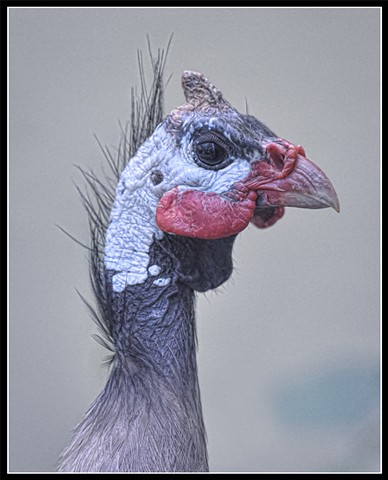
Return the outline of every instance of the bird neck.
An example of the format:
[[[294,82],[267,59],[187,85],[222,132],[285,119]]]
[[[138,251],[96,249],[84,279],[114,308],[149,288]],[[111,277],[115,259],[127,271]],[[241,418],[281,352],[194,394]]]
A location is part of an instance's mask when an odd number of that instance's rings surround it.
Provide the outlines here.
[[[106,252],[112,254],[105,266],[105,276],[99,288],[104,290],[103,301],[100,305],[116,350],[116,359],[107,384],[74,432],[73,439],[63,455],[59,471],[126,471],[195,472],[208,471],[206,437],[201,406],[196,358],[196,334],[194,310],[195,291],[203,292],[217,287],[228,279],[232,271],[232,250],[234,237],[215,240],[200,240],[165,234],[160,239],[153,236],[146,253],[136,250],[139,243],[132,235],[131,251],[126,255],[122,251],[128,242],[111,243]],[[139,257],[144,263],[135,263]]]
[[[112,334],[116,350],[115,365],[99,402],[109,411],[108,418],[117,410],[116,418],[128,425],[125,440],[112,439],[108,442],[119,442],[121,453],[122,471],[208,471],[206,440],[199,389],[196,358],[196,334],[194,308],[195,296],[193,289],[181,282],[177,273],[177,265],[174,258],[162,251],[164,247],[159,244],[150,249],[149,276],[143,284],[127,286],[123,292],[115,292],[111,287]],[[106,271],[109,287],[116,272]],[[105,415],[98,414],[98,423],[105,422]]]
[[[115,291],[113,287],[114,270],[105,270],[105,286],[110,296],[105,308],[109,311],[110,332],[115,344],[116,356],[111,373],[106,385],[75,430],[70,444],[63,454],[59,471],[88,472],[195,472],[208,471],[206,440],[199,390],[196,359],[196,340],[193,289],[180,280],[178,260],[167,252],[172,251],[165,242],[155,242],[149,253],[150,260],[147,279],[141,284],[129,285],[122,291]]]
[[[117,355],[117,361],[131,372],[144,369],[166,378],[179,392],[191,388],[197,381],[195,314],[194,316],[195,291],[203,292],[218,286],[228,279],[232,271],[231,253],[235,237],[213,240],[200,240],[165,234],[161,239],[155,239],[147,252],[147,262],[143,281],[136,284],[127,284],[134,280],[131,273],[106,268],[107,285],[111,298],[109,302],[111,329]]]
[[[102,306],[116,350],[115,363],[107,384],[75,432],[74,440],[64,458],[62,469],[66,470],[75,461],[77,470],[93,467],[93,471],[105,471],[115,465],[115,471],[208,471],[206,437],[201,405],[196,357],[196,330],[194,310],[195,291],[206,291],[220,285],[229,278],[232,271],[231,253],[234,237],[216,240],[200,240],[165,234],[160,236],[153,234],[144,251],[137,251],[138,239],[131,235],[130,251],[123,252],[128,242],[112,242],[117,237],[112,226],[107,253],[109,257],[105,264],[105,281],[103,287],[108,295]],[[151,232],[140,231],[142,238]],[[88,431],[88,445],[83,439]],[[115,227],[117,231],[123,226],[118,223]]]
[[[193,388],[197,383],[196,344],[196,334],[194,308],[194,293],[192,289],[178,281],[170,266],[160,263],[149,270],[153,274],[145,282],[139,285],[127,286],[124,292],[112,292],[112,335],[114,339],[117,361],[130,377],[134,377],[138,375],[162,378],[176,393],[185,394]],[[108,278],[112,279],[112,274],[108,272]],[[161,274],[155,276],[156,271]]]

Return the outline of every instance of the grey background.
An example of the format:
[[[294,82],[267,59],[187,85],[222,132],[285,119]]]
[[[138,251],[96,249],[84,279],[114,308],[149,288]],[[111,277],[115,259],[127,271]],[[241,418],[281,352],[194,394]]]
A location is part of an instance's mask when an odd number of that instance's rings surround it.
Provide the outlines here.
[[[88,239],[87,220],[71,179],[81,182],[73,164],[97,168],[103,162],[93,132],[107,145],[116,146],[120,137],[118,122],[128,119],[130,86],[137,82],[136,49],[146,49],[147,31],[154,47],[165,46],[171,33],[175,34],[166,70],[173,75],[166,94],[166,113],[183,101],[179,76],[185,68],[203,72],[234,106],[244,111],[247,98],[249,111],[286,139],[304,145],[309,157],[323,168],[337,189],[341,204],[340,215],[329,209],[317,211],[289,209],[279,224],[262,232],[251,226],[239,236],[234,253],[236,269],[232,279],[217,292],[198,296],[199,368],[212,471],[366,471],[379,469],[379,213],[380,9],[261,8],[167,9],[33,9],[10,9],[10,156],[9,167],[10,195],[10,471],[52,471],[70,432],[103,387],[108,372],[100,365],[106,353],[90,336],[96,329],[75,289],[90,298],[87,253],[56,228],[56,222],[86,243]]]

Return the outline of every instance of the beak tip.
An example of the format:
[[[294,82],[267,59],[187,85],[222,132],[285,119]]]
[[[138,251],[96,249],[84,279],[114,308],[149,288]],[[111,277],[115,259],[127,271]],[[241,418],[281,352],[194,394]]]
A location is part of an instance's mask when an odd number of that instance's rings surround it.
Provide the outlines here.
[[[329,206],[330,206],[338,213],[340,213],[340,204],[336,191],[335,192],[334,187],[331,186],[332,188],[331,187],[330,201]]]
[[[332,202],[330,205],[337,213],[340,213],[340,204],[338,199],[336,196],[335,200],[334,198]]]

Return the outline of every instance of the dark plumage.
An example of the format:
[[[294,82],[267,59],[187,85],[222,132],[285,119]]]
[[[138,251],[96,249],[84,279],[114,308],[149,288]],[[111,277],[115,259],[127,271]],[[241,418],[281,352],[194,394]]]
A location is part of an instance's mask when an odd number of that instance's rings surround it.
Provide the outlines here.
[[[103,182],[88,172],[82,172],[95,198],[80,192],[90,218],[91,239],[91,280],[97,303],[97,311],[91,310],[102,332],[101,341],[115,352],[111,373],[106,386],[74,431],[73,438],[61,457],[59,471],[120,472],[143,471],[208,471],[208,461],[197,374],[195,319],[194,313],[195,293],[216,288],[228,279],[232,272],[232,248],[236,235],[251,222],[261,228],[268,227],[282,217],[285,206],[316,208],[332,206],[338,210],[338,200],[331,184],[321,170],[305,158],[303,149],[280,138],[252,116],[239,114],[223,97],[222,93],[198,72],[183,72],[182,81],[186,102],[162,121],[164,52],[152,59],[154,79],[148,92],[143,81],[140,98],[132,97],[130,127],[123,132],[122,141],[115,158],[103,147],[114,178]],[[142,80],[144,75],[140,60]]]

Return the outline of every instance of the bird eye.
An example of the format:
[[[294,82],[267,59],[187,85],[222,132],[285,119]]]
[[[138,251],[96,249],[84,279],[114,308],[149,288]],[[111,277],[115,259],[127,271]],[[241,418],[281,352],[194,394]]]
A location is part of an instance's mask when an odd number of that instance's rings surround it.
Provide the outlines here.
[[[196,148],[196,153],[199,160],[208,165],[217,165],[221,163],[224,159],[226,155],[226,151],[221,147],[215,143],[209,142],[205,142],[203,143],[199,143]]]
[[[231,161],[229,158],[230,154],[230,150],[225,142],[215,134],[208,132],[208,133],[196,139],[194,143],[195,160],[201,167],[212,169],[220,169],[226,167]]]

